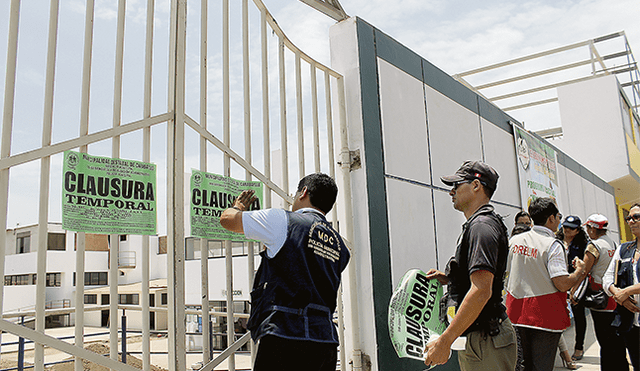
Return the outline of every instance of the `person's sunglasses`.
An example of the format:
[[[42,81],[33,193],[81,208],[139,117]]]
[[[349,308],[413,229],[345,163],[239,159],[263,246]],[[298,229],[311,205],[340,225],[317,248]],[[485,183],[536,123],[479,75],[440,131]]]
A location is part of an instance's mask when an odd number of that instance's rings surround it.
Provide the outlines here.
[[[458,187],[463,184],[470,183],[474,180],[463,180],[461,181],[453,182],[453,190],[457,190]]]
[[[624,219],[628,222],[631,222],[633,220],[635,222],[639,222],[640,220],[640,213],[635,213],[637,214],[629,215]]]

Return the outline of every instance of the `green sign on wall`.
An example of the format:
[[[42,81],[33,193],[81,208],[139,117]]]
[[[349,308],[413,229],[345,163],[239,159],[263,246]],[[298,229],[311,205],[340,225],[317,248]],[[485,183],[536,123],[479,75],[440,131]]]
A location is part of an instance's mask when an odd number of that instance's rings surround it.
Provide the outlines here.
[[[156,198],[156,165],[138,161],[95,156],[72,151],[65,151],[63,169],[62,208],[62,227],[67,230],[100,234],[156,235],[157,231]]]
[[[260,210],[263,203],[263,187],[260,181],[244,181],[196,170],[192,170],[190,193],[190,208],[191,236],[212,239],[242,241],[248,240],[243,235],[227,231],[220,224],[220,217],[223,211],[232,206],[236,197],[244,190],[255,190],[256,202],[249,206],[247,210]]]

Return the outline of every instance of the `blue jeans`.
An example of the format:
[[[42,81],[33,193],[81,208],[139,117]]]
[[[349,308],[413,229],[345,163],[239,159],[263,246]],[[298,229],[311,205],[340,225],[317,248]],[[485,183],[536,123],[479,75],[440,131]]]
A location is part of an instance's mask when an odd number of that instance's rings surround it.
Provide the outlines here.
[[[520,341],[522,352],[524,371],[552,371],[554,367],[555,358],[560,337],[563,332],[554,332],[525,327],[516,326],[516,331]]]

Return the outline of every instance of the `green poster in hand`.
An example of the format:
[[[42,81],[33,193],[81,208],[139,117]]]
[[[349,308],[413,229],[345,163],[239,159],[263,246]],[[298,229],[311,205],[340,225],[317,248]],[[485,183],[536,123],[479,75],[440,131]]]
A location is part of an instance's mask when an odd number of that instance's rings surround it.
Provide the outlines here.
[[[100,157],[72,151],[65,151],[63,162],[62,215],[62,226],[64,230],[101,234],[155,235],[157,228],[156,199],[156,164],[117,158]]]
[[[391,297],[388,314],[388,325],[392,343],[399,357],[424,361],[423,353],[427,343],[434,340],[445,331],[448,323],[439,320],[440,307],[439,303],[443,295],[443,287],[436,279],[428,280],[425,272],[418,269],[410,269],[402,278]]]
[[[253,204],[249,206],[247,211],[260,210],[263,203],[263,187],[260,181],[245,181],[219,175],[196,170],[192,170],[191,180],[190,217],[191,235],[197,237],[211,239],[241,241],[248,241],[244,235],[227,231],[220,224],[220,216],[225,209],[232,207],[235,199],[243,190],[254,190],[256,198]]]

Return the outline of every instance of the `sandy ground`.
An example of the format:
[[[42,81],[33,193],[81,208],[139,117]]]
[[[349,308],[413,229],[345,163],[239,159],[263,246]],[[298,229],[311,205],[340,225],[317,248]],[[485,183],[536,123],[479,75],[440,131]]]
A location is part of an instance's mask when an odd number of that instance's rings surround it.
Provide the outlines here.
[[[150,338],[150,352],[157,352],[165,354],[150,354],[150,361],[153,371],[160,371],[167,370],[169,361],[166,353],[168,349],[168,339],[164,336]],[[85,329],[85,348],[100,354],[109,354],[109,335],[86,336],[92,334],[106,333],[109,329],[101,328],[86,328]],[[127,364],[142,370],[142,336],[138,334],[130,334],[127,338]],[[0,369],[17,367],[18,349],[17,343],[12,345],[4,345],[1,350]],[[69,354],[50,348],[45,348],[45,364],[74,359]],[[251,370],[251,358],[248,352],[237,353],[235,360],[235,370]],[[47,329],[45,334],[60,338],[74,335],[74,327],[66,328]],[[74,361],[55,365],[47,366],[47,370],[58,371],[74,371]],[[33,343],[26,343],[24,356],[25,366],[33,363],[34,358]],[[202,354],[186,354],[187,370],[191,370],[193,365],[203,360]],[[99,371],[108,370],[108,368],[83,360],[84,370],[93,371]],[[4,333],[2,337],[3,344],[17,342],[17,337]],[[225,360],[214,369],[219,370],[227,370],[229,361]],[[73,343],[73,337],[64,341]],[[220,352],[214,353],[214,357]],[[119,341],[118,347],[122,346]]]

